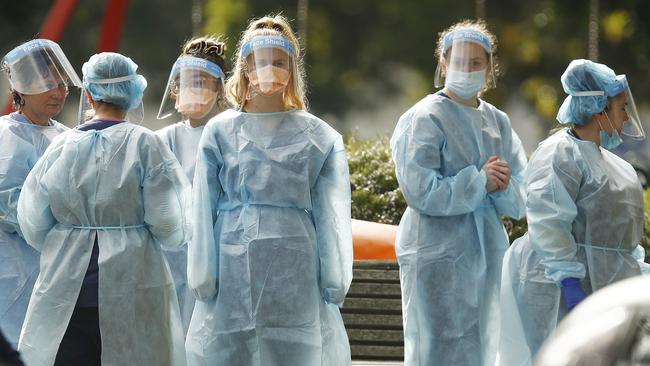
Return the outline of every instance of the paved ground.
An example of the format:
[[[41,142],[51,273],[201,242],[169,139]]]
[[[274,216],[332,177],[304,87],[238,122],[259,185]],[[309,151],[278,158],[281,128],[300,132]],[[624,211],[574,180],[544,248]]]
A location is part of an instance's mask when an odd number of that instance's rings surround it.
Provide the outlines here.
[[[354,366],[403,366],[403,362],[387,361],[353,361],[352,364]]]

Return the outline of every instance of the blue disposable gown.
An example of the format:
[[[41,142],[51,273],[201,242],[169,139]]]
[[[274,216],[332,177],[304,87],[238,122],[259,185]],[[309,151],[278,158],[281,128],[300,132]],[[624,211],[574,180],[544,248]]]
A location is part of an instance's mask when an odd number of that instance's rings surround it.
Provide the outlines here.
[[[27,178],[19,200],[18,219],[27,242],[41,252],[40,274],[36,282],[20,337],[19,349],[27,365],[52,365],[76,303],[96,238],[99,248],[99,279],[98,290],[99,320],[102,342],[102,365],[185,365],[182,328],[174,284],[161,248],[179,246],[189,238],[191,229],[185,216],[189,206],[189,184],[179,164],[160,138],[145,128],[124,122],[99,131],[72,130],[54,140]]]
[[[0,117],[0,328],[12,345],[17,347],[20,331],[34,283],[38,275],[38,253],[23,240],[17,218],[17,209],[18,199],[24,182],[28,174],[55,136],[69,129],[58,122],[50,120],[50,126],[41,126],[30,123],[24,116],[15,113]]]
[[[194,176],[197,151],[199,142],[204,126],[192,127],[186,122],[180,122],[164,128],[156,132],[172,151],[181,165],[190,183]],[[164,253],[170,267],[176,288],[180,307],[181,318],[183,324],[184,334],[186,334],[192,314],[194,308],[195,298],[187,285],[187,243],[175,250],[165,250]]]
[[[528,233],[514,242],[504,258],[501,301],[503,317],[499,352],[500,364],[510,366],[530,365],[535,354],[565,314],[565,307],[559,286],[563,279],[572,277],[581,279],[584,291],[588,294],[612,283],[641,273],[643,250],[639,245],[643,232],[643,192],[634,169],[631,165],[609,151],[592,142],[577,139],[565,128],[542,142],[532,156],[526,172]]]
[[[322,365],[341,366],[350,364],[350,348],[338,306],[342,305],[352,278],[351,201],[347,160],[341,136],[323,121],[304,111],[292,111],[276,113],[247,113],[229,110],[212,119],[205,128],[199,147],[193,190],[193,211],[194,237],[189,247],[188,282],[198,298],[187,337],[188,363],[192,365],[267,366],[307,366]]]
[[[399,226],[396,241],[396,251],[400,267],[405,341],[405,366],[449,365],[462,366],[493,365],[496,352],[495,334],[498,330],[498,302],[502,257],[508,245],[508,237],[501,219],[501,214],[520,219],[525,214],[523,178],[526,160],[520,140],[512,129],[507,115],[481,99],[478,109],[462,105],[440,94],[434,94],[426,97],[401,116],[391,140],[392,153],[400,187],[408,204]],[[493,154],[509,162],[512,178],[506,190],[495,193],[486,192],[486,174],[480,169]]]

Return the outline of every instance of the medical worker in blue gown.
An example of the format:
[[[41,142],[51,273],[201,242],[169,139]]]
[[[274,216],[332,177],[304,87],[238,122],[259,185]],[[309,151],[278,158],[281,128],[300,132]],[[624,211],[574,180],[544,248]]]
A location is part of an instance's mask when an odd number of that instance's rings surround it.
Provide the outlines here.
[[[93,119],[55,139],[28,176],[18,203],[18,219],[26,241],[41,253],[40,274],[36,282],[20,337],[19,349],[27,365],[185,365],[182,328],[174,284],[161,248],[179,246],[188,240],[191,230],[186,219],[189,196],[189,183],[176,159],[159,137],[152,132],[127,120],[127,112],[140,109],[146,80],[136,73],[137,66],[132,60],[117,53],[101,53],[93,56],[82,66],[84,92]]]
[[[156,132],[172,151],[180,163],[189,181],[193,180],[198,145],[205,125],[209,119],[228,108],[224,90],[225,44],[214,37],[198,37],[190,40],[184,45],[182,53],[173,66],[158,114],[159,119],[183,118],[179,121]],[[187,286],[187,245],[183,245],[180,249],[164,251],[171,269],[177,291],[184,332],[186,334],[194,307],[195,297]]]
[[[404,320],[405,366],[450,365],[461,366],[494,365],[498,325],[498,302],[502,257],[508,246],[508,237],[501,219],[502,214],[518,219],[524,216],[523,171],[527,162],[520,140],[512,129],[507,115],[478,96],[489,86],[494,86],[494,39],[483,23],[466,21],[455,25],[441,33],[438,48],[439,64],[436,76],[437,86],[444,75],[444,89],[427,96],[402,115],[390,140],[398,181],[408,205],[400,223],[396,240],[396,250],[399,264]]]
[[[625,74],[617,75],[608,66],[587,60],[573,60],[561,77],[564,90],[568,95],[559,109],[556,120],[567,126],[541,143],[532,156],[526,173],[528,233],[514,242],[504,258],[501,302],[504,315],[499,350],[501,364],[510,366],[529,365],[543,342],[566,314],[589,294],[609,284],[639,274],[648,267],[643,261],[644,251],[639,244],[642,238],[644,213],[642,188],[632,166],[610,151],[622,142],[622,137],[641,140],[645,137]]]
[[[58,44],[49,40],[36,39],[16,47],[3,58],[2,67],[7,74],[16,112],[0,117],[0,328],[14,349],[17,345],[21,328],[34,283],[38,275],[39,253],[24,241],[17,219],[17,206],[22,187],[27,175],[53,139],[69,128],[52,119],[61,112],[68,94],[68,86],[81,87],[81,82]]]
[[[350,349],[339,308],[343,302],[352,278],[351,201],[347,160],[341,135],[324,122],[306,111],[298,42],[284,16],[274,16],[252,21],[242,38],[234,72],[227,89],[239,109],[223,112],[207,123],[200,142],[193,188],[193,214],[194,236],[189,245],[188,282],[198,298],[187,337],[186,345],[189,365],[272,366],[350,366]]]

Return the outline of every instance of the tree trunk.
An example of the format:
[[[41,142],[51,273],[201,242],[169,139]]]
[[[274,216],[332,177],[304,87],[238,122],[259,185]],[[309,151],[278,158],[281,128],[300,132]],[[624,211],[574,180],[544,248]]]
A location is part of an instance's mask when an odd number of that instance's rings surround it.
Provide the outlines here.
[[[192,32],[193,36],[199,36],[203,34],[203,16],[204,0],[193,0],[192,7],[191,22],[192,20]]]
[[[590,0],[589,7],[589,19],[588,42],[588,58],[593,61],[598,61],[599,53],[599,5],[598,0]]]

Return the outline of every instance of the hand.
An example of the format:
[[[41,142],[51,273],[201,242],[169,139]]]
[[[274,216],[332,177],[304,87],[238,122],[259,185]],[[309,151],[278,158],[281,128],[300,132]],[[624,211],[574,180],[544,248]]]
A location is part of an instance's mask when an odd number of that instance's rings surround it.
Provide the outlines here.
[[[507,189],[511,176],[509,165],[506,161],[498,159],[498,156],[491,156],[486,162],[482,168],[486,173],[487,180],[486,185],[486,190],[489,192],[498,192]]]
[[[562,293],[564,297],[567,312],[569,312],[579,303],[587,297],[584,291],[581,286],[580,280],[576,278],[565,278],[562,282]]]

